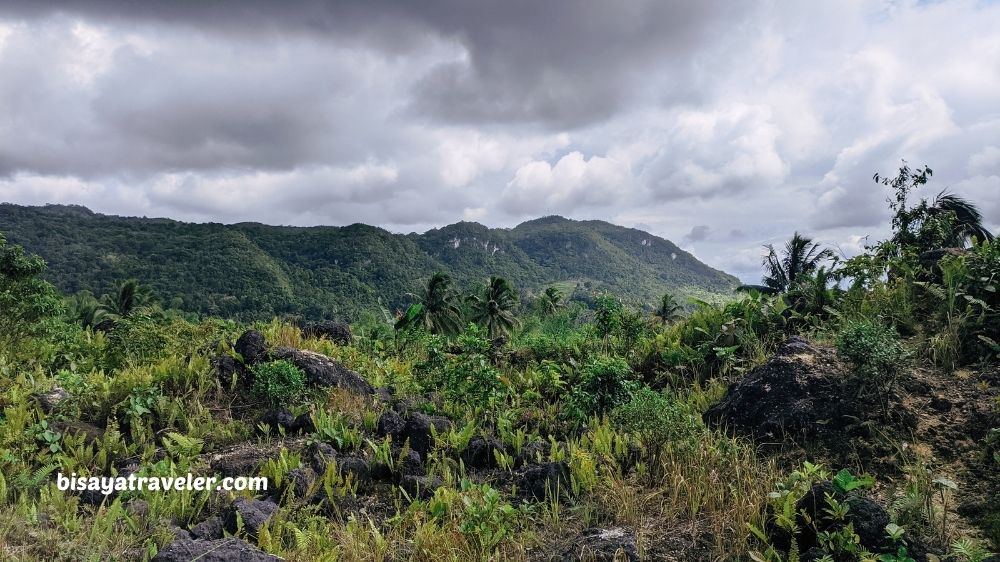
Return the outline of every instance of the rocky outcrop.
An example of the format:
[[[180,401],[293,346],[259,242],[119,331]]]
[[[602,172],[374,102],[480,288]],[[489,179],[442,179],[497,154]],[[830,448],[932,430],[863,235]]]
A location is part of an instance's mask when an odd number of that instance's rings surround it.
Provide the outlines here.
[[[575,541],[573,545],[564,552],[562,558],[562,562],[638,562],[640,559],[636,542],[634,535],[626,529],[619,527],[605,529],[599,528],[592,528],[582,531]]]
[[[239,524],[242,523],[242,529],[251,537],[257,537],[261,529],[265,527],[278,509],[278,505],[270,501],[259,500],[255,499],[237,498],[223,515],[223,524],[226,531],[235,534],[239,528]]]
[[[779,439],[788,434],[810,437],[821,431],[843,427],[852,416],[857,416],[858,409],[847,384],[851,377],[832,349],[812,345],[802,338],[794,337],[784,343],[773,357],[729,388],[724,398],[705,412],[704,420],[707,425],[721,427],[764,441]]]
[[[520,472],[517,477],[518,487],[521,494],[529,498],[541,501],[546,499],[548,494],[560,494],[569,489],[569,469],[565,462],[555,463],[551,462],[528,467]]]
[[[268,360],[287,360],[303,371],[308,384],[321,387],[334,387],[341,388],[360,395],[371,395],[375,392],[373,386],[356,372],[349,369],[342,364],[322,354],[306,350],[300,350],[288,347],[276,347],[268,353]]]
[[[268,347],[265,337],[262,333],[256,330],[250,330],[243,333],[236,341],[234,347],[234,351],[239,354],[243,361],[243,365],[251,366],[265,359]]]
[[[302,330],[303,334],[308,337],[325,338],[341,345],[350,345],[353,341],[353,336],[349,324],[343,322],[331,321],[324,321],[306,325]]]
[[[268,554],[240,539],[231,537],[217,540],[203,540],[181,539],[172,542],[159,551],[152,561],[157,562],[190,562],[194,560],[201,562],[281,562],[280,558]]]

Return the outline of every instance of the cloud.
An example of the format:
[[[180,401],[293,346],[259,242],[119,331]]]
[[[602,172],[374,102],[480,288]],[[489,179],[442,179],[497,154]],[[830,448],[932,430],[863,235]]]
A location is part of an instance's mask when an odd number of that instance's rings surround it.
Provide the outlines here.
[[[546,161],[532,161],[519,167],[501,195],[501,205],[503,209],[515,215],[529,216],[571,211],[583,207],[611,204],[622,193],[631,191],[633,178],[627,164],[607,157],[593,156],[587,159],[579,151],[573,151],[562,157],[553,165]]]
[[[686,242],[697,242],[707,240],[711,232],[711,228],[706,225],[698,225],[691,228],[691,230],[685,235],[683,240]]]
[[[1000,122],[995,105],[1000,96],[1000,4],[963,0],[948,3],[828,1],[783,5],[638,0],[561,3],[371,0],[268,2],[248,0],[193,2],[91,0],[44,2],[16,0],[0,5],[0,197],[18,203],[75,202],[99,211],[230,222],[244,220],[303,225],[366,222],[408,232],[465,219],[500,226],[551,213],[647,226],[657,234],[698,247],[698,257],[751,281],[758,277],[760,244],[788,238],[796,229],[851,249],[867,234],[876,239],[887,234],[886,190],[871,182],[873,172],[892,173],[903,158],[935,169],[928,197],[946,187],[978,203],[989,225],[1000,228]]]

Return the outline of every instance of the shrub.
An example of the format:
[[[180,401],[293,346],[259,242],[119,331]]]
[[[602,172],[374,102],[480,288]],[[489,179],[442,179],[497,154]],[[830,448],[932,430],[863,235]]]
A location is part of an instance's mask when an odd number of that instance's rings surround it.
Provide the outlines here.
[[[685,405],[647,387],[642,387],[631,400],[615,408],[612,412],[611,419],[616,426],[638,437],[649,449],[658,449],[667,443],[686,441],[698,435],[704,427],[698,417]]]
[[[588,365],[574,386],[567,400],[565,412],[570,421],[581,423],[593,415],[603,415],[619,405],[631,400],[638,383],[633,379],[631,370],[626,362],[619,358],[601,358],[595,360]]]
[[[899,371],[899,364],[905,357],[905,353],[894,328],[886,326],[879,322],[865,319],[847,321],[838,334],[836,341],[838,353],[852,365],[856,372],[859,391],[863,391],[868,384],[873,384],[877,392],[889,392]]]
[[[273,405],[295,400],[301,395],[305,387],[305,379],[302,371],[289,361],[285,360],[280,360],[271,362],[259,364],[253,367],[254,381],[250,393],[256,398],[264,400]]]

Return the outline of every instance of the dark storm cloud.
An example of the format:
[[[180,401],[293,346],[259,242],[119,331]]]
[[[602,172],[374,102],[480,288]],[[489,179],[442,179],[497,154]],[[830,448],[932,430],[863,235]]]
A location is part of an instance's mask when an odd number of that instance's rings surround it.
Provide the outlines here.
[[[638,80],[669,69],[670,80],[657,82],[655,94],[663,103],[694,95],[690,84],[695,80],[693,54],[746,13],[749,5],[714,0],[697,2],[681,0],[633,0],[626,2],[587,0],[572,3],[523,0],[500,2],[445,0],[418,3],[405,0],[261,2],[226,0],[199,2],[140,2],[87,0],[79,2],[12,2],[0,7],[0,14],[17,17],[41,17],[53,14],[72,14],[103,21],[134,21],[176,25],[261,39],[305,32],[325,38],[401,53],[426,45],[428,34],[456,44],[463,50],[450,61],[441,62],[414,85],[411,108],[416,114],[459,123],[539,123],[558,128],[577,127],[608,118],[642,89]]]
[[[707,240],[711,232],[711,228],[707,225],[695,225],[684,237],[684,241],[689,242],[697,242]]]

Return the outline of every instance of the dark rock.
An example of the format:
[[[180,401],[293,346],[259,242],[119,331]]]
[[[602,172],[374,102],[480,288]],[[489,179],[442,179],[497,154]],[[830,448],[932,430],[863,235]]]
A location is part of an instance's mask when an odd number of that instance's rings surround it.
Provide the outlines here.
[[[447,418],[439,416],[430,416],[422,413],[414,412],[408,418],[402,434],[397,437],[400,441],[409,441],[410,448],[418,452],[422,458],[426,458],[428,453],[432,450],[434,443],[433,433],[440,434],[449,431],[453,423]]]
[[[319,442],[315,444],[312,456],[312,465],[317,474],[322,474],[326,471],[326,467],[329,462],[334,461],[338,458],[338,453],[334,447],[326,443]]]
[[[231,533],[237,533],[237,515],[242,522],[244,529],[250,537],[256,537],[261,529],[267,524],[278,508],[277,504],[270,501],[241,498],[237,498],[225,513],[223,519],[225,530]]]
[[[857,400],[853,400],[843,381],[851,379],[832,349],[812,346],[799,338],[793,338],[785,343],[773,357],[729,388],[724,398],[705,412],[703,421],[710,426],[722,427],[765,441],[792,434],[810,437],[822,430],[836,430],[844,427],[852,416],[859,416]]]
[[[387,410],[382,413],[377,422],[377,426],[376,430],[378,435],[382,436],[389,435],[396,437],[404,433],[406,426],[406,420],[398,413],[392,410]]]
[[[442,480],[438,477],[419,476],[413,475],[402,476],[400,483],[400,487],[413,498],[426,499],[432,497],[437,489],[442,485]]]
[[[426,476],[426,468],[423,463],[420,456],[416,451],[409,449],[404,456],[400,459],[399,455],[403,452],[401,451],[395,452],[395,458],[399,460],[399,473],[403,476]]]
[[[296,424],[296,419],[289,410],[282,408],[278,408],[267,412],[260,421],[274,431],[278,431],[278,428],[282,428],[289,432],[294,431]]]
[[[542,440],[538,440],[525,444],[522,448],[518,461],[519,465],[535,464],[545,462],[549,457],[551,449],[550,442]]]
[[[239,337],[234,346],[234,350],[240,355],[245,365],[250,366],[255,364],[265,359],[268,348],[268,345],[263,334],[256,330],[250,330],[245,332]]]
[[[573,546],[565,551],[562,558],[562,562],[638,562],[640,559],[635,538],[630,532],[623,528],[616,527],[608,529],[592,528],[582,531],[574,542]]]
[[[307,325],[303,329],[303,334],[309,337],[314,337],[319,338],[323,337],[341,345],[350,345],[353,341],[353,336],[349,324],[343,322],[329,321],[325,321]]]
[[[316,352],[285,347],[278,347],[271,351],[268,357],[272,360],[287,360],[303,371],[308,384],[321,387],[334,387],[341,388],[360,395],[370,395],[374,393],[374,388],[359,374],[347,368],[340,363],[322,354]]]
[[[314,433],[316,429],[312,416],[309,412],[301,414],[295,418],[291,428],[294,431],[307,434],[310,433]]]
[[[36,394],[35,397],[43,411],[47,414],[52,413],[61,403],[70,398],[70,394],[60,387],[56,386],[48,392]]]
[[[206,540],[212,540],[224,538],[224,528],[222,518],[218,516],[212,516],[197,524],[190,528],[190,533],[194,538]]]
[[[367,482],[370,478],[371,472],[368,462],[361,458],[352,456],[350,457],[338,457],[336,461],[338,470],[344,477],[353,476],[355,482],[361,484]]]
[[[190,562],[196,560],[200,562],[281,562],[280,558],[268,554],[240,539],[234,537],[217,540],[195,540],[187,539],[175,540],[160,550],[152,560],[154,562]]]
[[[186,530],[178,526],[175,523],[171,522],[166,525],[167,530],[170,531],[174,538],[174,540],[190,540],[192,537],[190,533]]]
[[[256,473],[258,468],[267,460],[277,455],[277,450],[265,448],[251,442],[248,442],[214,454],[210,458],[209,463],[212,470],[226,477],[244,476]]]
[[[569,488],[569,469],[565,462],[554,463],[550,462],[526,468],[518,477],[518,489],[524,494],[537,500],[544,500],[550,490],[553,495]]]
[[[494,439],[488,439],[478,436],[471,439],[466,447],[461,454],[461,458],[464,464],[467,469],[494,468],[498,466],[496,450],[506,454],[506,446],[501,441]]]
[[[286,475],[284,485],[288,488],[292,489],[296,498],[306,498],[317,477],[315,473],[312,469],[307,467],[303,468],[297,468],[289,471]]]
[[[211,363],[217,378],[223,383],[227,384],[231,381],[233,376],[238,370],[238,366],[236,360],[232,357],[228,355],[222,355],[214,358]]]
[[[886,536],[885,528],[891,521],[890,515],[882,506],[871,500],[863,497],[852,497],[847,500],[850,507],[848,518],[853,523],[854,529],[859,538],[862,545],[872,551],[882,551],[888,549],[891,545]]]

